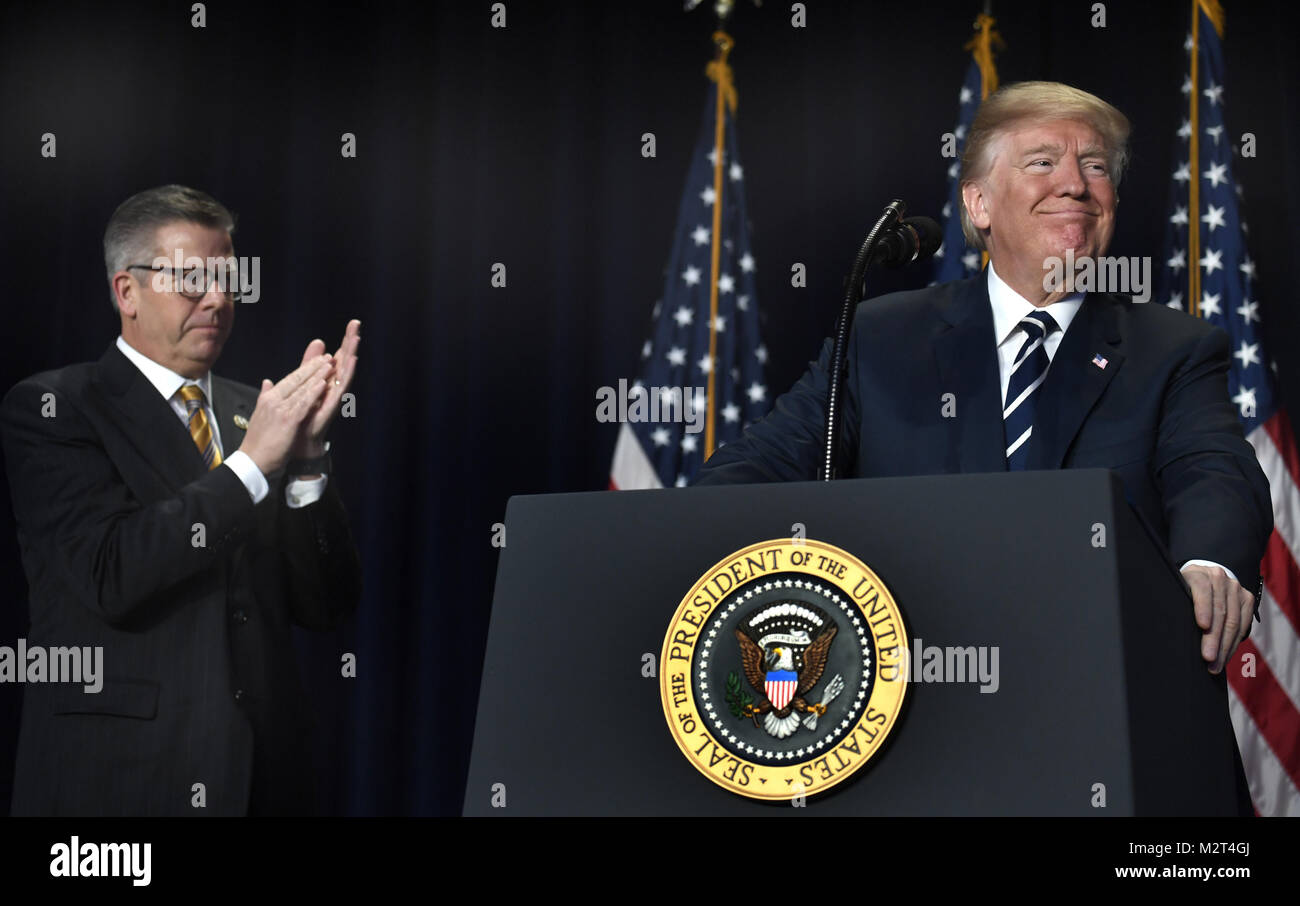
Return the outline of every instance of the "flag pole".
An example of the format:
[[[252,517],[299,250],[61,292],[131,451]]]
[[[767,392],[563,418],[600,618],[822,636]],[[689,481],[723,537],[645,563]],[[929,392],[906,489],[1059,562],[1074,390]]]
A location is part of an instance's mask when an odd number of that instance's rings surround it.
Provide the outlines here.
[[[994,58],[994,45],[1001,49],[1004,45],[1001,35],[992,30],[996,21],[987,11],[978,15],[973,26],[977,33],[963,48],[972,51],[973,57],[981,72],[981,100],[985,100],[998,86],[998,78]]]
[[[991,16],[991,2],[985,2],[984,11],[975,18],[974,27],[977,33],[963,48],[972,51],[973,58],[980,71],[981,91],[981,102],[998,88],[998,78],[994,58],[995,44],[998,49],[1005,47],[1003,39],[993,28],[996,20]],[[989,258],[987,249],[981,253],[981,266],[986,268]]]
[[[1190,84],[1189,99],[1190,110],[1189,115],[1190,130],[1189,143],[1189,217],[1188,240],[1188,312],[1194,316],[1200,316],[1199,233],[1199,166],[1198,89],[1199,35],[1199,0],[1192,0],[1191,55],[1189,77]]]
[[[715,448],[715,401],[718,303],[721,247],[721,218],[723,203],[723,180],[725,137],[725,104],[734,114],[737,104],[737,97],[727,57],[734,44],[733,38],[719,28],[713,35],[716,51],[715,59],[705,68],[707,76],[717,83],[715,119],[713,210],[711,238],[710,313],[708,327],[709,343],[704,447],[703,456],[706,462]]]
[[[1189,114],[1190,133],[1189,144],[1188,298],[1190,315],[1200,316],[1201,302],[1199,190],[1199,103],[1198,99],[1200,34],[1199,29],[1200,12],[1204,11],[1217,33],[1222,36],[1225,16],[1219,0],[1192,0],[1192,12]]]

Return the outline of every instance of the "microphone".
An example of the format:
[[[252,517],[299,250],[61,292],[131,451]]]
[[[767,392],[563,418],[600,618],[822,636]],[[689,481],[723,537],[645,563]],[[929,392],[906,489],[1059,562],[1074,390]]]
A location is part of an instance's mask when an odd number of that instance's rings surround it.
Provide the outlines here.
[[[894,199],[888,204],[859,249],[849,276],[845,282],[845,296],[837,320],[831,352],[824,435],[823,460],[818,471],[818,480],[831,481],[838,477],[842,384],[847,369],[846,354],[853,313],[857,304],[865,295],[865,274],[872,263],[883,263],[892,267],[898,267],[933,255],[942,243],[942,233],[936,221],[926,217],[903,218],[907,207],[901,199]]]
[[[940,226],[931,218],[919,216],[907,218],[885,230],[879,238],[870,259],[871,264],[883,264],[888,267],[896,268],[931,257],[942,243],[943,235]]]

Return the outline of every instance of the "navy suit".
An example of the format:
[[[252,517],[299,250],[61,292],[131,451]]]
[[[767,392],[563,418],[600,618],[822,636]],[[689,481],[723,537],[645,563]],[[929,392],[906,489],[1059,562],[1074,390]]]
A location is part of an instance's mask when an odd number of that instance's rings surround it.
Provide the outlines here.
[[[15,774],[14,814],[139,815],[239,815],[249,811],[310,812],[316,807],[311,768],[310,711],[294,663],[290,627],[333,628],[355,608],[360,592],[360,563],[333,477],[319,500],[301,509],[286,506],[284,470],[267,475],[271,493],[256,506],[235,472],[224,466],[208,471],[186,427],[148,379],[113,345],[99,361],[39,374],[15,385],[0,406],[7,469],[30,596],[29,646],[102,646],[104,683],[98,695],[71,684],[26,686]],[[245,435],[235,418],[252,416],[256,389],[212,375],[212,403],[226,454],[236,451]],[[205,808],[194,808],[194,784],[204,784]]]
[[[1191,559],[1213,560],[1232,569],[1243,586],[1254,591],[1273,518],[1268,483],[1241,428],[1227,391],[1226,376],[1230,364],[1227,334],[1203,321],[1169,309],[1108,294],[1089,294],[1063,337],[1037,397],[1028,469],[1105,467],[1121,478],[1130,502],[1162,540],[1176,565]],[[1001,393],[986,273],[974,278],[865,301],[856,310],[847,352],[842,443],[845,477],[874,477],[1006,470]],[[717,450],[702,469],[696,484],[815,480],[822,453],[830,351],[828,340],[819,359],[763,420],[752,425],[741,439]]]

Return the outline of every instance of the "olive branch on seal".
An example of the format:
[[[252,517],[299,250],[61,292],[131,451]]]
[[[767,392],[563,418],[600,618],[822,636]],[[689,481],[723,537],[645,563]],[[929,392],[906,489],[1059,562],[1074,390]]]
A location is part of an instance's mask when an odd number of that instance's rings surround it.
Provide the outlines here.
[[[735,717],[743,719],[748,716],[747,709],[751,709],[753,700],[750,695],[744,692],[740,678],[736,672],[732,671],[728,675],[726,683],[726,700],[729,708]]]

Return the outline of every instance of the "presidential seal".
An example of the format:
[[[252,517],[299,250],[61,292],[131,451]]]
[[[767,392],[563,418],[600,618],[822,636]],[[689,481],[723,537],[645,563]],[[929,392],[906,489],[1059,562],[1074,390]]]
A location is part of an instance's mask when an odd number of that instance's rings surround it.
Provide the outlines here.
[[[666,636],[660,660],[661,699],[672,736],[691,763],[710,780],[737,794],[765,801],[820,793],[847,779],[879,751],[900,713],[907,684],[905,660],[909,644],[898,605],[875,573],[853,555],[821,541],[785,538],[756,544],[730,555],[705,573],[680,603]]]

